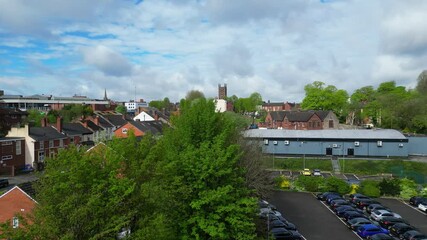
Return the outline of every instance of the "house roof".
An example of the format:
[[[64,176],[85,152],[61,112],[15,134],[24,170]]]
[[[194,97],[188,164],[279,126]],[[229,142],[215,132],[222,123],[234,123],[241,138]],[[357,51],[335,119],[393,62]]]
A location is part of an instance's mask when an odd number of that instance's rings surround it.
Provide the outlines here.
[[[77,135],[81,135],[92,134],[93,132],[89,129],[85,128],[81,123],[64,123],[62,127],[62,131],[67,135],[72,136]]]
[[[115,126],[107,120],[102,116],[99,116],[99,123],[101,127],[106,128],[111,128]]]
[[[340,130],[333,129],[319,130],[292,130],[270,129],[251,129],[244,132],[244,136],[250,138],[271,138],[296,139],[294,138],[303,139],[381,139],[406,140],[406,138],[403,134],[396,130],[390,129],[362,129]]]
[[[19,110],[21,109],[13,108],[0,108],[0,115],[28,115],[28,112],[24,111]]]
[[[115,126],[118,127],[125,125],[128,121],[124,119],[124,116],[122,115],[116,115],[110,114],[112,115],[103,115],[104,119],[105,118],[111,123]]]
[[[84,120],[80,121],[83,123],[87,123],[88,128],[93,131],[100,131],[104,129],[102,127],[97,125],[92,121],[87,119],[88,120]]]
[[[314,112],[306,111],[285,111],[285,115],[290,122],[306,122],[313,116]]]
[[[21,140],[25,140],[25,138],[23,137],[0,137],[0,142],[7,141],[12,141]]]
[[[326,118],[331,111],[328,111],[318,110],[313,112],[316,113],[322,121]]]
[[[151,132],[154,135],[163,133],[162,132],[162,123],[159,121],[148,121],[144,122],[138,121],[130,121],[129,123],[133,125],[136,128],[145,133],[147,132]]]
[[[270,106],[284,106],[285,103],[281,102],[276,102],[272,103],[268,102],[269,103],[264,103],[261,105],[265,107]]]
[[[283,121],[283,120],[285,116],[285,111],[273,111],[269,112],[269,113],[274,121]]]
[[[60,133],[54,128],[50,126],[48,127],[30,127],[29,134],[34,140],[39,141],[51,140],[58,139],[62,139],[67,138],[64,134]]]
[[[33,209],[37,203],[33,198],[26,193],[25,193],[20,187],[16,186],[0,196],[0,210],[1,208],[0,221],[1,223],[5,222],[9,219],[11,221],[14,216],[19,213],[21,214],[30,213]]]

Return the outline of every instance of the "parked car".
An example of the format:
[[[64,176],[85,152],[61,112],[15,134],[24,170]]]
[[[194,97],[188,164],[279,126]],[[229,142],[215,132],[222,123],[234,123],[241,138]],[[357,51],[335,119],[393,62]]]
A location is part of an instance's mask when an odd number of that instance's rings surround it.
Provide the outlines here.
[[[416,228],[412,226],[405,223],[397,223],[393,225],[389,230],[391,234],[399,238],[402,238],[404,233],[408,231],[414,230],[418,230]]]
[[[362,214],[364,213],[360,210],[350,206],[342,206],[338,208],[337,208],[335,212],[338,217],[344,218],[344,214],[351,211],[353,212],[357,212]]]
[[[341,206],[348,206],[352,207],[351,203],[347,202],[348,201],[343,202],[339,201],[340,202],[335,202],[330,206],[332,210],[333,210]]]
[[[375,203],[375,204],[379,204],[379,202],[375,200],[371,199],[357,199],[356,201],[355,199],[355,204],[357,208],[362,209],[364,209],[368,206]]]
[[[272,228],[270,232],[273,236],[274,239],[279,240],[302,240],[302,237],[298,232],[285,229],[286,228]]]
[[[318,200],[326,201],[327,196],[332,195],[342,196],[338,193],[334,192],[321,192],[323,193],[318,193],[316,196]]]
[[[388,229],[392,227],[395,224],[400,223],[404,223],[409,224],[408,222],[401,218],[391,217],[385,217],[379,220],[381,221],[377,222],[379,223],[381,227]]]
[[[345,199],[340,196],[336,195],[328,195],[326,198],[325,202],[329,205],[332,200],[335,200],[340,199],[344,200]]]
[[[356,194],[350,194],[349,197],[349,201],[352,203],[356,203],[354,202],[358,199],[370,199],[370,198],[364,195],[359,193],[354,193]]]
[[[362,217],[358,218],[355,218],[348,221],[347,224],[349,228],[356,231],[359,227],[368,224],[372,224],[372,223],[369,219]]]
[[[420,232],[415,230],[411,230],[404,233],[401,239],[406,240],[425,240],[427,239],[427,235],[424,234]]]
[[[368,225],[364,225],[358,228],[356,232],[359,236],[363,238],[368,238],[366,237],[370,236],[381,233],[388,234],[389,232],[389,231],[385,229],[374,224],[366,224]]]
[[[377,233],[379,234],[372,235],[367,237],[368,240],[394,240],[394,238],[387,234],[383,233]]]
[[[421,201],[418,205],[418,209],[422,211],[427,213],[427,200],[423,200],[425,201]]]
[[[318,169],[314,169],[313,172],[313,176],[322,176],[321,171]]]
[[[311,172],[310,169],[306,168],[304,170],[303,168],[302,175],[307,176],[311,176]]]
[[[413,207],[417,207],[421,201],[426,200],[427,200],[427,198],[419,196],[415,196],[411,197],[409,201],[410,205],[415,206]]]
[[[376,221],[378,221],[384,217],[393,217],[400,218],[402,217],[398,214],[393,212],[390,212],[386,210],[376,210],[371,213],[370,218]]]
[[[366,211],[369,215],[370,214],[374,211],[377,210],[385,210],[390,211],[392,210],[382,205],[377,203],[374,203],[369,205],[366,207]]]
[[[350,205],[347,200],[340,198],[336,198],[338,199],[334,199],[330,201],[329,205],[331,208],[336,205],[340,203],[344,203],[345,204]]]
[[[357,212],[347,212],[346,215],[345,213],[343,218],[345,219],[346,223],[347,222],[352,219],[357,218],[362,218],[367,216],[362,213],[355,211]]]
[[[275,228],[284,228],[288,230],[297,231],[297,230],[296,226],[292,223],[287,221],[282,221],[278,219],[274,219],[270,221],[269,225],[270,229]]]
[[[7,187],[9,186],[9,182],[8,179],[4,178],[0,179],[0,188]]]

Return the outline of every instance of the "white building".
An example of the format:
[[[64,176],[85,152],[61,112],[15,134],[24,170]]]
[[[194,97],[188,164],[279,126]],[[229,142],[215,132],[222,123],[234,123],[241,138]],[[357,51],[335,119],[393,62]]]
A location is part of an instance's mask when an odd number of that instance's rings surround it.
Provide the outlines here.
[[[216,112],[223,112],[227,111],[227,101],[223,99],[217,99],[213,100],[215,101],[215,106]]]
[[[141,102],[130,101],[125,103],[125,107],[126,107],[128,112],[135,112],[135,110],[136,110],[140,107],[148,107],[148,103],[147,102],[143,102],[139,101]]]

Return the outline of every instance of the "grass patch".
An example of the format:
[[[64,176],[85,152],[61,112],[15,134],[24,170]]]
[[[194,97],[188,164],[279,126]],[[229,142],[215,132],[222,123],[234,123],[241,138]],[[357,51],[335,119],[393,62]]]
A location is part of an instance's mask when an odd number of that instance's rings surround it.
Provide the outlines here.
[[[373,175],[381,173],[388,173],[400,176],[405,176],[418,175],[427,176],[427,163],[419,162],[415,162],[399,160],[369,160],[347,159],[340,159],[340,165],[342,169],[343,167],[345,172],[361,174],[366,175]]]
[[[275,157],[274,160],[271,156],[265,159],[265,161],[266,167],[271,169],[275,168],[276,169],[285,169],[295,171],[301,171],[304,167],[304,158],[279,158]],[[305,158],[305,168],[314,169],[319,169],[322,171],[332,171],[331,159],[315,158]],[[274,162],[274,168],[273,165],[273,160]]]

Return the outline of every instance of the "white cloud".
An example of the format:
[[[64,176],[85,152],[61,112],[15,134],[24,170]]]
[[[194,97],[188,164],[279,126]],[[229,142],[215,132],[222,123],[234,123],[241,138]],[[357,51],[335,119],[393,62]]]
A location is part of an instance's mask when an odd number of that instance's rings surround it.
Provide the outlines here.
[[[92,48],[87,48],[83,49],[84,60],[87,64],[95,66],[99,70],[107,75],[116,76],[120,77],[121,76],[126,76],[130,75],[132,71],[132,67],[128,60],[120,54],[104,46],[100,45]]]

